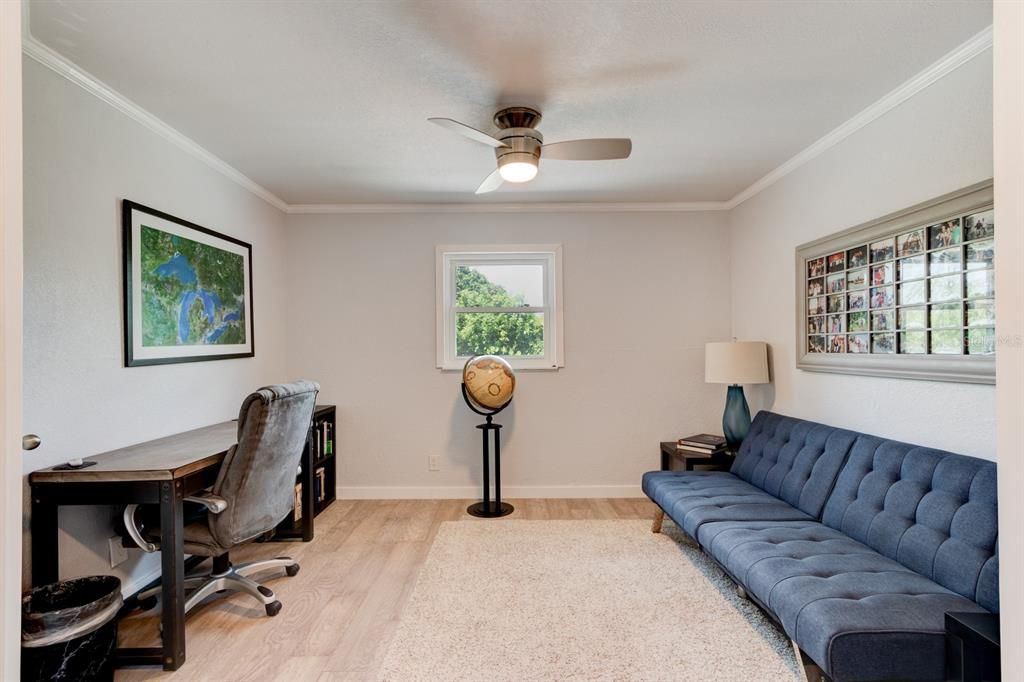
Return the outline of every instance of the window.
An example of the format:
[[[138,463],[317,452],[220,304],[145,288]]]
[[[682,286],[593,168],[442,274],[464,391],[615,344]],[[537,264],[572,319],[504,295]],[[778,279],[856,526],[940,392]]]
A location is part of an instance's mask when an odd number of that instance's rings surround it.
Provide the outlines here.
[[[489,245],[485,246],[443,246],[437,248],[436,294],[437,300],[437,366],[442,369],[461,369],[468,358],[481,353],[503,356],[517,369],[556,369],[562,365],[561,308],[561,247],[557,245],[528,245],[506,246]]]
[[[811,370],[986,383],[994,381],[994,358],[997,343],[994,312],[994,218],[991,183],[983,183],[798,249],[800,323],[802,327],[797,366]]]

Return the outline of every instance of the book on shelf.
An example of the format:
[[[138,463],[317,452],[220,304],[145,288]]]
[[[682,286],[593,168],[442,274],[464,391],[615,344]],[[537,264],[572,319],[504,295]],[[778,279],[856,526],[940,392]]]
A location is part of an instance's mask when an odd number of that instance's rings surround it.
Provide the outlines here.
[[[713,452],[726,449],[727,445],[727,441],[724,437],[710,434],[699,434],[678,439],[677,443],[680,446],[709,451]]]
[[[318,467],[315,472],[316,494],[315,498],[318,503],[322,503],[325,499],[326,495],[326,473],[324,467]]]
[[[725,449],[716,450],[714,451],[692,448],[690,448],[685,446],[677,445],[676,450],[679,453],[687,456],[688,457],[708,457],[708,458],[726,451]]]
[[[315,449],[316,461],[333,454],[333,425],[327,421],[321,421],[314,426]]]
[[[323,450],[322,455],[328,456],[333,454],[333,424],[326,420],[321,423]]]
[[[293,520],[295,522],[302,520],[302,484],[298,482],[295,486],[294,497]]]

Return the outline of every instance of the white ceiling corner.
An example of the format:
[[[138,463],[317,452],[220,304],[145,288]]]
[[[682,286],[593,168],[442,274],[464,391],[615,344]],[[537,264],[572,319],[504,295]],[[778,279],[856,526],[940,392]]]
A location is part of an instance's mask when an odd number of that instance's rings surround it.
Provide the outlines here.
[[[37,40],[29,34],[23,37],[23,53],[54,71],[173,144],[283,212],[288,212],[288,203],[182,133],[106,85],[101,81]]]
[[[74,0],[47,4],[24,1],[46,15],[24,30],[24,53],[80,86],[285,213],[664,211],[727,211],[761,191],[992,46],[991,13],[970,2],[874,3],[832,3],[828,10],[809,12],[807,4],[782,0],[745,5],[743,11],[769,11],[768,20],[803,18],[810,22],[784,59],[815,56],[814,21],[824,27],[841,22],[855,30],[898,31],[903,21],[918,32],[885,54],[891,65],[876,59],[862,69],[839,49],[844,74],[824,74],[812,59],[804,70],[780,77],[776,86],[793,92],[790,109],[772,90],[749,83],[776,116],[792,116],[802,135],[789,134],[784,145],[769,137],[747,140],[757,163],[744,161],[724,145],[719,159],[715,153],[716,136],[729,135],[728,125],[707,130],[710,148],[666,137],[660,127],[666,118],[685,138],[690,128],[674,118],[701,117],[717,105],[698,100],[679,110],[677,96],[664,87],[631,86],[651,71],[669,85],[728,84],[738,62],[677,65],[683,58],[656,38],[638,46],[676,56],[629,73],[606,72],[593,88],[567,77],[574,69],[526,59],[529,78],[496,62],[488,44],[473,40],[473,26],[459,25],[455,34],[421,14],[425,3],[399,2],[382,14],[379,3],[357,3],[353,31],[394,33],[411,42],[406,51],[353,36],[354,49],[339,55],[356,63],[338,72],[338,82],[358,92],[361,62],[383,58],[384,98],[353,104],[344,98],[305,101],[292,82],[272,83],[291,92],[275,93],[274,102],[293,96],[303,101],[291,108],[272,103],[239,126],[229,126],[234,108],[253,102],[253,82],[268,79],[245,51],[244,31],[295,29],[294,43],[280,46],[295,63],[306,66],[312,57],[339,57],[336,36],[324,41],[316,21],[337,30],[336,16],[318,4],[263,3],[255,13],[251,4],[224,2],[201,17],[189,17],[180,2],[172,13],[153,17],[176,3],[134,3]],[[472,189],[493,163],[487,151],[419,123],[428,115],[450,115],[483,128],[495,97],[527,104],[536,77],[556,92],[540,127],[548,140],[588,136],[631,134],[638,151],[630,161],[580,165],[552,163],[546,182],[472,201]],[[636,55],[629,33],[682,19],[705,19],[700,29],[728,43],[745,34],[747,18],[721,9],[726,3],[692,2],[680,11],[678,3],[653,3],[644,21],[625,24],[620,16],[588,18],[553,60],[604,59],[586,47],[614,26],[623,65]],[[197,69],[198,62],[176,60],[165,44],[180,42],[183,26],[240,19],[243,26],[224,35],[243,54],[227,71]],[[421,61],[430,61],[427,88],[407,93],[406,111],[394,111],[395,96],[384,83],[404,84],[403,68],[415,70],[409,51],[430,49]],[[838,109],[807,112],[800,104],[817,95],[826,75],[838,86],[848,81],[847,115],[821,127]],[[198,78],[204,78],[195,106],[231,130],[219,137],[161,93],[177,94]],[[455,3],[471,17],[489,18],[498,6],[470,0]],[[761,115],[744,110],[735,91],[717,88],[727,105],[733,98],[738,117]],[[852,95],[873,92],[870,105],[851,116]],[[239,75],[240,86],[210,96],[227,73]],[[262,126],[276,129],[280,136],[246,140]],[[577,91],[586,106],[577,108],[557,96]],[[141,33],[126,46],[108,37],[126,35],[126,27]],[[182,46],[204,60],[200,36]],[[664,174],[684,185],[690,176],[693,182],[677,192],[662,182]],[[895,72],[904,74],[902,85],[879,89]],[[302,9],[294,21],[277,13],[282,7]],[[543,35],[535,48],[562,49]],[[132,67],[124,67],[123,50],[133,50]],[[663,139],[665,148],[653,154],[650,141]],[[575,66],[580,74],[597,67],[586,63]],[[677,174],[675,157],[689,159]],[[278,158],[286,168],[267,173]],[[962,43],[965,26],[976,32]],[[829,132],[806,139],[815,128]],[[481,71],[496,82],[481,82]],[[844,42],[827,35],[826,44]]]

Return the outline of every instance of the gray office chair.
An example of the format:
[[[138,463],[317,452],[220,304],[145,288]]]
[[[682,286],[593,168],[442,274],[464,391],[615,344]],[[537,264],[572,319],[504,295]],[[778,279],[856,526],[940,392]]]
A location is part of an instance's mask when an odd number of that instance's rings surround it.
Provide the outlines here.
[[[296,473],[309,432],[319,385],[313,382],[299,381],[287,384],[264,387],[248,396],[241,406],[238,422],[238,443],[227,452],[213,488],[185,499],[206,509],[193,520],[187,519],[183,529],[184,549],[187,554],[211,557],[214,565],[209,573],[186,578],[186,614],[210,594],[226,590],[240,591],[252,596],[264,604],[267,616],[276,616],[282,607],[271,589],[251,579],[250,575],[272,568],[283,568],[290,577],[299,571],[299,564],[291,558],[283,557],[231,566],[228,550],[273,531],[282,520],[292,513]],[[154,513],[154,505],[130,505],[124,509],[124,526],[132,541],[147,552],[159,551],[159,515]],[[140,605],[152,601],[159,592],[159,587],[138,594]]]

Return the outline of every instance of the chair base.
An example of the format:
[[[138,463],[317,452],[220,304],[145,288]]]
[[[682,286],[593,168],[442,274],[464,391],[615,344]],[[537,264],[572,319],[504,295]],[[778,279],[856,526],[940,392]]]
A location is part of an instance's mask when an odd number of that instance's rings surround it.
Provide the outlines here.
[[[186,577],[184,584],[187,595],[184,609],[187,614],[206,598],[215,593],[228,591],[243,592],[262,603],[268,616],[276,616],[283,606],[271,589],[253,580],[248,576],[273,568],[284,568],[287,575],[292,576],[298,573],[300,566],[296,561],[288,557],[283,557],[232,565],[225,559],[215,556],[213,569],[208,573]],[[137,600],[144,609],[152,608],[162,588],[158,586],[138,593]]]

